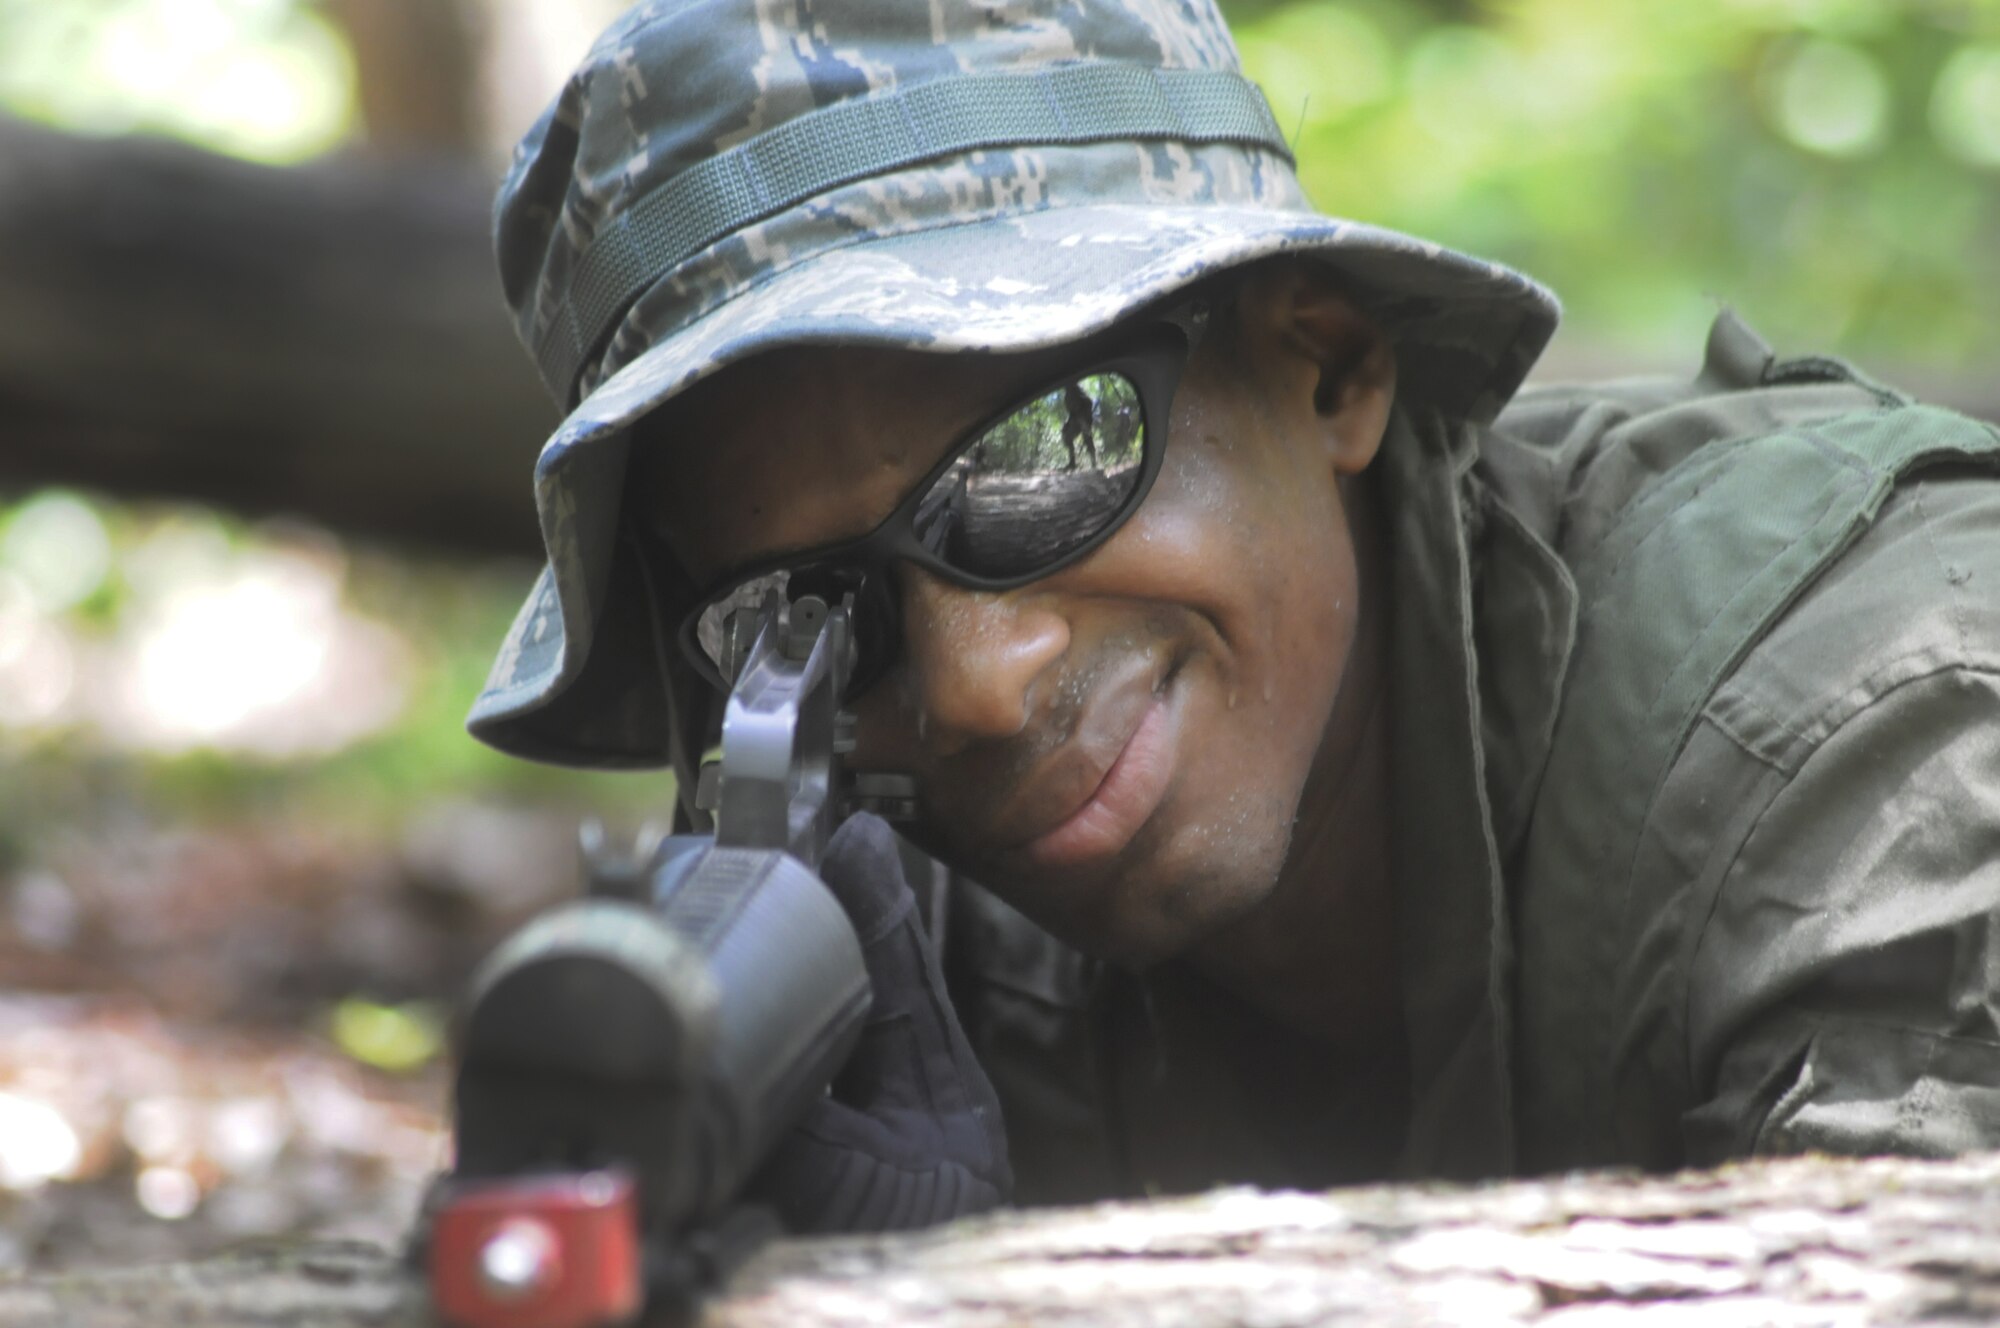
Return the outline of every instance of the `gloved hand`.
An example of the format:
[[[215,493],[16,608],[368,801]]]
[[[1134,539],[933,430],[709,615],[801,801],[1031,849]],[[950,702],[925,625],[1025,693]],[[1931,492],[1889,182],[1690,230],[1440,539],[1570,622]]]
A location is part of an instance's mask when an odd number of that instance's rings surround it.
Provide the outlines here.
[[[830,1091],[777,1147],[748,1187],[747,1199],[771,1205],[794,1232],[878,1231],[918,1227],[989,1209],[1004,1201],[1012,1184],[998,1100],[950,1006],[936,955],[929,944],[889,826],[876,815],[856,814],[835,831],[820,871],[855,926],[874,993],[870,1014],[854,1055]]]

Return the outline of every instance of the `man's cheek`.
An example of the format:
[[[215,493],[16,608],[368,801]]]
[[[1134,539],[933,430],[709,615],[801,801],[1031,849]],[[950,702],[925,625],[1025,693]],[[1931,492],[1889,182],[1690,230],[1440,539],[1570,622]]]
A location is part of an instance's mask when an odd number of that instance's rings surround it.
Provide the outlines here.
[[[1098,957],[1106,957],[1119,949],[1120,917],[1101,890],[1065,888],[1066,883],[1047,874],[1027,872],[1016,875],[991,863],[982,864],[968,864],[967,875],[1063,944]]]
[[[1114,539],[1111,545],[1131,547],[1156,565],[1169,564],[1181,569],[1202,567],[1205,560],[1225,551],[1241,554],[1253,548],[1259,534],[1257,491],[1227,454],[1208,449],[1176,462],[1172,455],[1148,497]]]
[[[1276,609],[1277,637],[1273,650],[1279,681],[1281,718],[1316,746],[1318,725],[1325,720],[1347,663],[1357,623],[1347,577],[1333,575],[1317,581],[1294,573],[1295,583]]]
[[[1311,723],[1301,721],[1299,699],[1280,689],[1274,678],[1268,692],[1224,698],[1219,705],[1211,702],[1187,749],[1184,777],[1173,807],[1179,821],[1172,846],[1181,857],[1235,860],[1240,857],[1266,858],[1265,840],[1286,834],[1316,742],[1310,735]]]

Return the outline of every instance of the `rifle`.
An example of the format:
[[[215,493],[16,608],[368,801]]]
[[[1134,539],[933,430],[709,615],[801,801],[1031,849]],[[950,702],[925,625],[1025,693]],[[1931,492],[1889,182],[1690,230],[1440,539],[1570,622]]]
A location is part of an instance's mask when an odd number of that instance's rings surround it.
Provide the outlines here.
[[[851,776],[843,768],[853,721],[839,708],[853,656],[849,608],[809,595],[787,603],[772,591],[758,608],[731,615],[724,662],[734,679],[724,716],[720,760],[704,765],[697,803],[715,814],[714,834],[667,835],[631,854],[614,854],[585,829],[587,895],[536,918],[496,949],[474,974],[459,1035],[453,1171],[435,1187],[421,1228],[434,1304],[445,1319],[464,1328],[598,1328],[630,1319],[649,1304],[687,1303],[776,1230],[773,1218],[736,1198],[757,1165],[827,1087],[854,1048],[870,1003],[869,982],[851,922],[815,872],[841,814],[857,807],[907,814],[912,788],[902,775]]]

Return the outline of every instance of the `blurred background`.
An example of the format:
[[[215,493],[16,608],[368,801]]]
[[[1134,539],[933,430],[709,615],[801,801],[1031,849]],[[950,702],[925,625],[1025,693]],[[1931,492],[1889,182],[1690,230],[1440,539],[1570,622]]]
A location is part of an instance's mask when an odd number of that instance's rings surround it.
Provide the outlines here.
[[[0,0],[0,1271],[176,1254],[307,1231],[394,1240],[440,1150],[444,1013],[472,962],[506,927],[574,886],[574,824],[586,809],[629,827],[667,805],[665,778],[555,772],[494,756],[462,736],[461,721],[536,564],[529,468],[553,417],[501,308],[485,235],[491,187],[508,149],[617,5],[607,0]],[[1511,0],[1240,0],[1228,5],[1249,71],[1265,86],[1319,206],[1513,262],[1556,287],[1569,313],[1543,377],[1692,369],[1717,302],[1729,299],[1786,352],[1835,351],[1946,404],[2000,419],[2000,0]]]

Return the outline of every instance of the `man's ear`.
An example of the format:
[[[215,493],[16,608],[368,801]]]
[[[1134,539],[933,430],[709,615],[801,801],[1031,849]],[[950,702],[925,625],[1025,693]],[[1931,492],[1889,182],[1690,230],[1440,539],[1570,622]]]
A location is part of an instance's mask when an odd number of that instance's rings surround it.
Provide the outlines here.
[[[1300,372],[1289,386],[1308,391],[1314,425],[1338,474],[1357,474],[1368,466],[1379,449],[1395,394],[1397,360],[1388,336],[1341,291],[1332,273],[1308,259],[1293,258],[1267,265],[1249,276],[1239,294],[1239,315],[1274,334]]]

